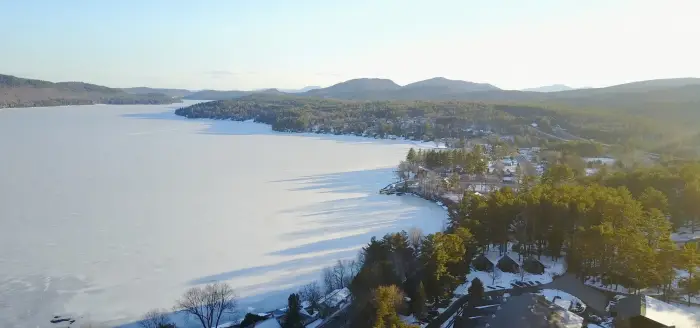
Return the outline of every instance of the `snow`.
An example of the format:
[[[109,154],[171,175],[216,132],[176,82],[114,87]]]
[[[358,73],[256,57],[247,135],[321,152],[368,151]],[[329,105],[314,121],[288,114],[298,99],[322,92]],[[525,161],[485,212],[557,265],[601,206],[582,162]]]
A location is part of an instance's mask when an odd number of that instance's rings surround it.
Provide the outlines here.
[[[273,318],[263,321],[259,322],[253,327],[258,328],[281,328],[281,326],[277,320]]]
[[[494,280],[494,273],[472,270],[467,276],[466,282],[455,289],[454,295],[466,295],[471,282],[476,278],[482,281],[486,291],[490,291],[502,289],[514,289],[510,282],[531,282],[545,284],[552,282],[554,276],[562,275],[566,272],[566,268],[564,259],[554,261],[547,257],[542,256],[540,260],[545,266],[545,272],[542,274],[535,274],[525,273],[521,280],[521,273],[515,273],[503,272],[496,267],[494,269],[496,276]],[[484,255],[495,264],[496,264],[501,257],[497,247],[493,247]],[[518,262],[518,253],[512,250],[512,244],[509,244],[505,256],[509,256],[522,266],[522,259]]]
[[[671,240],[676,243],[685,243],[691,241],[700,239],[700,228],[699,226],[693,234],[691,227],[681,227],[676,231],[671,234]]]
[[[278,133],[263,124],[207,120],[188,120],[174,115],[171,111],[186,104],[166,105],[92,106],[2,111],[0,149],[13,156],[12,161],[0,161],[0,228],[0,268],[0,304],[12,304],[0,309],[3,327],[42,327],[55,313],[88,318],[100,326],[112,327],[132,323],[153,307],[170,309],[186,289],[217,281],[229,283],[240,296],[240,308],[255,307],[254,313],[268,311],[285,305],[289,294],[310,281],[319,279],[323,268],[343,259],[353,258],[372,237],[417,227],[426,234],[441,231],[447,216],[443,209],[417,197],[391,197],[378,194],[378,190],[395,179],[394,169],[410,147],[423,147],[410,142],[330,135]],[[26,142],[22,148],[12,139]],[[86,132],[99,138],[85,138]]]
[[[340,303],[344,301],[349,297],[351,293],[347,287],[335,290],[320,299],[319,302],[326,305],[330,307],[335,307]]]
[[[688,308],[683,309],[648,296],[645,296],[646,308],[645,316],[653,320],[668,326],[675,326],[675,328],[696,328],[700,323],[700,317],[697,312],[694,313],[688,310]]]
[[[574,296],[563,291],[554,289],[543,289],[537,292],[537,294],[542,295],[549,301],[567,310],[576,309],[578,306],[580,310],[585,310],[586,306],[581,300]]]
[[[321,319],[319,319],[315,321],[307,325],[306,324],[306,328],[315,328],[319,326],[323,323],[323,320]]]

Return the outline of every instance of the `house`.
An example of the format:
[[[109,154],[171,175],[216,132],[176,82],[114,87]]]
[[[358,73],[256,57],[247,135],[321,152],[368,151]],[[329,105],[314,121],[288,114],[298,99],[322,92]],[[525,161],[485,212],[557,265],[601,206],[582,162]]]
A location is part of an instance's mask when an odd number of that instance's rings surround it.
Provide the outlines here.
[[[473,266],[475,270],[481,271],[492,272],[494,268],[494,263],[490,260],[489,260],[485,255],[481,254],[477,256],[472,260],[472,266]]]
[[[533,257],[527,257],[523,262],[523,269],[527,272],[533,274],[543,274],[545,271],[545,267],[543,263]]]
[[[257,314],[247,313],[241,322],[238,326],[238,327],[243,328],[250,328],[257,327],[257,324],[267,320],[271,319],[276,322],[276,321],[272,314],[263,314],[265,313]]]
[[[250,327],[261,328],[280,328],[282,327],[278,320],[274,318],[270,318],[256,323],[252,326]]]
[[[347,304],[349,300],[351,294],[348,288],[346,287],[344,288],[335,290],[320,299],[318,303],[321,311],[328,312],[333,312]]]
[[[583,328],[583,318],[548,301],[540,295],[529,294],[525,293],[520,295],[510,297],[503,303],[495,307],[478,307],[473,310],[465,311],[464,317],[464,327],[512,328],[515,327],[548,327],[579,328]]]
[[[694,313],[672,305],[646,295],[630,295],[618,301],[611,311],[616,328],[693,328],[700,325],[700,320],[695,317]]]
[[[501,271],[506,272],[515,273],[519,272],[520,267],[518,263],[509,256],[505,255],[498,261],[497,266]]]

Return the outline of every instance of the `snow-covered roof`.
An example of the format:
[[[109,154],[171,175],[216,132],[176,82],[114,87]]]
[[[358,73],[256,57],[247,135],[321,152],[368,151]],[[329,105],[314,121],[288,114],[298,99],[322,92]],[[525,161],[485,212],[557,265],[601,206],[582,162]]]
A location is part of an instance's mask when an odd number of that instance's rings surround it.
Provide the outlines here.
[[[347,299],[350,295],[350,290],[346,287],[344,288],[335,290],[320,299],[319,302],[328,306],[333,307],[337,306],[341,302]]]
[[[267,319],[267,320],[256,323],[255,328],[281,328],[281,326],[277,320],[273,318],[271,319]]]
[[[320,326],[323,321],[322,319],[319,319],[307,325],[306,324],[306,328],[315,328],[319,326]]]
[[[645,306],[645,317],[668,326],[673,326],[676,328],[694,328],[700,326],[700,320],[692,313],[688,311],[664,302],[648,296],[644,296]]]

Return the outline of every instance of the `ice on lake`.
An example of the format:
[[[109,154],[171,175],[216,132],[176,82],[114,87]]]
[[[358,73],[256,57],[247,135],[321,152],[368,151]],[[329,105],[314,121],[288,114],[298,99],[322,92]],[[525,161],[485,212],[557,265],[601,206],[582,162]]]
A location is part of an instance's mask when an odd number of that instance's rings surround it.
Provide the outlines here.
[[[172,113],[181,104],[149,106],[76,106],[17,109],[0,111],[0,327],[46,326],[53,314],[83,315],[86,320],[116,324],[131,322],[150,308],[170,308],[187,287],[224,280],[236,288],[242,299],[242,307],[269,308],[284,304],[288,294],[299,285],[318,278],[321,269],[340,259],[351,258],[373,236],[418,227],[427,233],[441,230],[447,214],[441,207],[418,198],[380,195],[376,192],[394,179],[392,171],[411,143],[344,136],[275,133],[267,126],[256,123],[181,119]]]

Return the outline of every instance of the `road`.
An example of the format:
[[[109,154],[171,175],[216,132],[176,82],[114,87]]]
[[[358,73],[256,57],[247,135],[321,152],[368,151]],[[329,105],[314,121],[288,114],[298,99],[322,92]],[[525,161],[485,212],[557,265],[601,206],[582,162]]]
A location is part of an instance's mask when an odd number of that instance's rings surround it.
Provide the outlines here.
[[[501,297],[505,292],[515,296],[527,293],[532,293],[544,289],[557,289],[575,296],[585,303],[592,313],[602,317],[607,311],[605,310],[608,300],[604,292],[598,290],[584,284],[572,274],[568,273],[560,277],[556,278],[553,282],[546,284],[534,286],[509,289],[507,290],[488,291],[483,294],[488,297]],[[466,308],[468,295],[465,295],[456,301],[444,312],[429,324],[426,328],[434,328],[441,327],[441,325],[451,318],[454,313],[461,310],[464,314],[464,306]],[[454,326],[459,328],[459,325]]]

